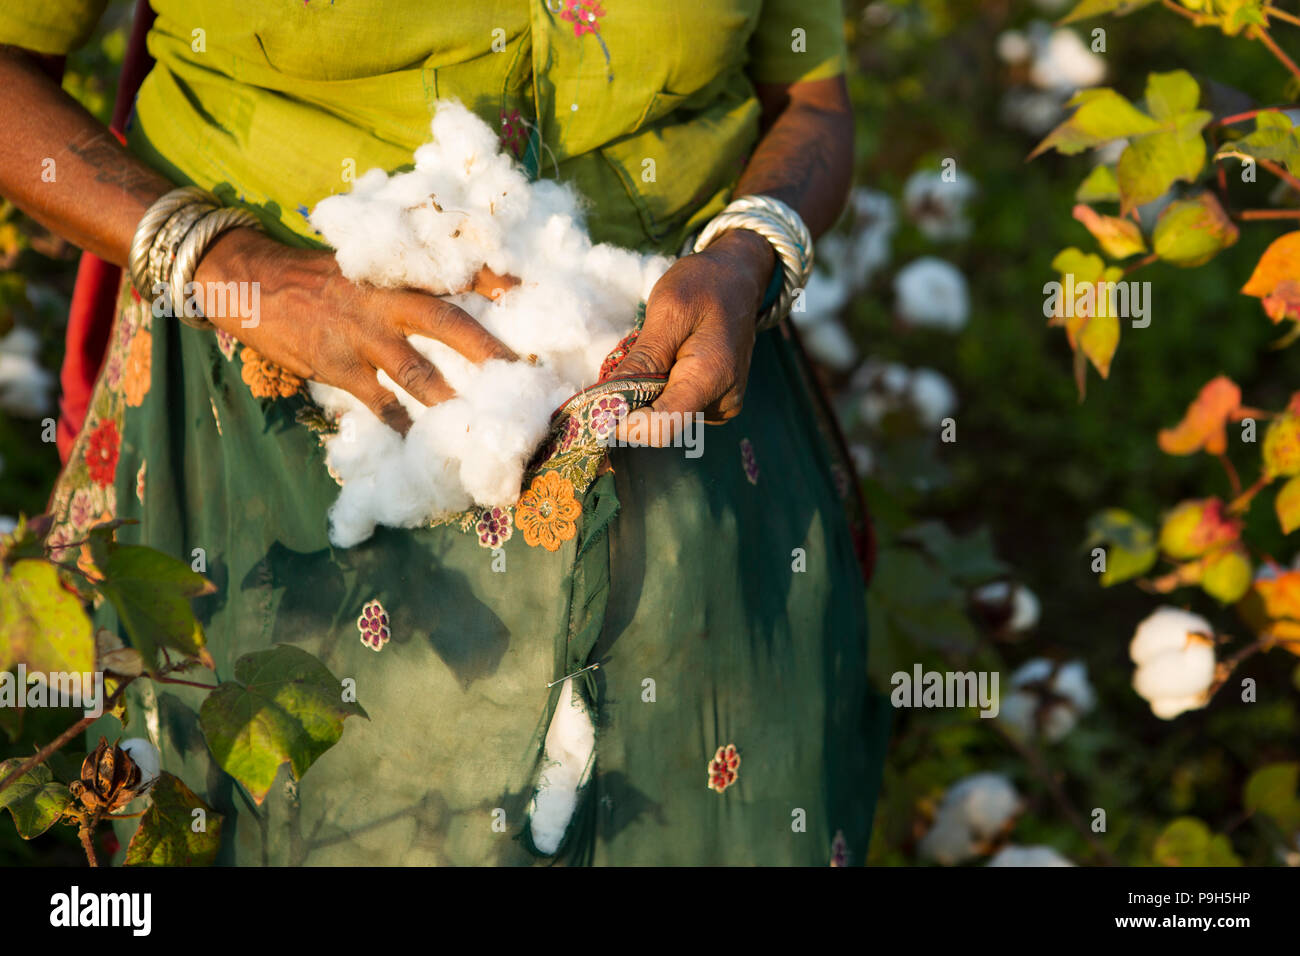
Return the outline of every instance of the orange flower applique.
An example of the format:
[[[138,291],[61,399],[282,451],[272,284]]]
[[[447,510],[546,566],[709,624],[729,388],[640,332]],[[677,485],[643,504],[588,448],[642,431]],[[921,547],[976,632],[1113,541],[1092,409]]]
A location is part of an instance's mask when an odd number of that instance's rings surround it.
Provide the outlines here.
[[[726,788],[735,783],[738,778],[738,772],[741,760],[735,744],[729,744],[724,747],[719,747],[707,767],[708,775],[708,788],[719,793],[724,792]]]
[[[122,383],[126,404],[131,407],[139,407],[150,389],[151,381],[151,369],[152,335],[147,329],[141,329],[133,336],[123,371]]]
[[[241,376],[255,398],[287,398],[297,393],[303,385],[303,380],[267,359],[250,347],[244,347],[239,355],[243,364]]]
[[[561,543],[574,537],[576,533],[576,520],[581,514],[581,504],[574,498],[574,486],[557,472],[551,471],[534,478],[529,489],[521,495],[515,510],[515,522],[529,546],[541,546],[551,552],[557,551]]]

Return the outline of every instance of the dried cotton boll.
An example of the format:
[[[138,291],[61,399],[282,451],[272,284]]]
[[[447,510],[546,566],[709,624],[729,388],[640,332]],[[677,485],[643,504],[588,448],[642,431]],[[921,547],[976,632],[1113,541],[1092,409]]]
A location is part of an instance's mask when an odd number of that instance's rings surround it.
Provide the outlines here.
[[[1045,846],[1026,846],[1008,845],[999,850],[990,860],[987,866],[996,867],[1073,867],[1077,865],[1052,848]]]
[[[568,186],[546,181],[532,183],[501,149],[491,128],[457,102],[439,102],[431,127],[433,140],[416,150],[414,169],[389,176],[375,169],[358,178],[351,192],[320,201],[310,220],[334,248],[343,273],[350,279],[387,287],[409,287],[448,297],[526,361],[474,364],[441,343],[415,335],[411,345],[437,367],[456,397],[427,409],[380,372],[377,380],[395,394],[414,422],[405,439],[391,430],[354,397],[312,382],[311,394],[339,423],[339,431],[326,439],[326,461],[343,487],[330,512],[331,542],[346,547],[367,539],[377,524],[413,528],[476,506],[510,506],[519,498],[524,467],[546,435],[552,413],[571,396],[594,383],[604,358],[634,325],[637,310],[672,260],[592,243],[584,228],[582,199]],[[482,267],[521,280],[493,301],[464,291]]]

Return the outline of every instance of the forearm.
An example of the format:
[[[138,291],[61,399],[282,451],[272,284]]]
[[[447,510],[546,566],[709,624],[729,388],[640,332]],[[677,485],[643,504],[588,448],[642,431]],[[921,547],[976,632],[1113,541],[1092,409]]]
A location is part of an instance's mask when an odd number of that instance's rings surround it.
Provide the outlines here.
[[[734,195],[763,194],[779,199],[798,212],[815,238],[833,226],[845,203],[852,176],[853,146],[853,117],[843,76],[784,87],[764,86],[757,90],[763,106],[765,131],[734,190]],[[776,263],[770,244],[754,233],[740,231],[726,237],[729,245],[755,269],[765,285]]]
[[[0,139],[0,194],[51,231],[110,262],[124,266],[136,225],[152,202],[173,187],[168,180],[133,157],[107,129],[70,97],[47,75],[36,58],[20,50],[0,46],[0,88],[6,91],[0,102],[0,127],[6,132]]]

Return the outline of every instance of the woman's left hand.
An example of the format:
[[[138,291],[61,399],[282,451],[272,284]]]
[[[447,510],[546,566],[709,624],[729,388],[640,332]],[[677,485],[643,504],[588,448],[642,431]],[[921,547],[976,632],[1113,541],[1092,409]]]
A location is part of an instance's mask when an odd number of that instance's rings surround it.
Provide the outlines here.
[[[754,341],[757,315],[776,260],[770,244],[757,233],[737,229],[720,235],[705,251],[682,257],[656,283],[647,302],[645,322],[631,351],[618,366],[618,374],[669,371],[667,387],[649,409],[650,416],[632,416],[620,427],[620,439],[637,444],[671,445],[677,426],[699,411],[710,424],[723,423],[740,413]],[[660,416],[677,412],[671,419]]]

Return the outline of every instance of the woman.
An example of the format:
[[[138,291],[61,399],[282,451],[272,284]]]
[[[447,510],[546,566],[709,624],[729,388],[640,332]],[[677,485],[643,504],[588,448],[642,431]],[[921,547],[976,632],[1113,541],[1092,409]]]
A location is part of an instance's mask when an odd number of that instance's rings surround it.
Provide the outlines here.
[[[215,332],[152,316],[125,283],[108,355],[55,499],[57,545],[105,516],[138,520],[118,534],[188,559],[200,549],[218,593],[196,602],[220,680],[231,680],[235,659],[278,642],[300,645],[355,685],[370,720],[356,720],[299,782],[282,775],[260,806],[213,763],[195,719],[204,691],[165,686],[132,702],[132,730],[153,736],[169,769],[226,816],[222,862],[291,864],[592,862],[598,864],[821,864],[864,859],[883,748],[884,714],[865,686],[866,616],[845,503],[847,476],[788,330],[755,333],[779,261],[759,233],[736,228],[670,267],[646,302],[643,329],[618,366],[619,375],[668,373],[654,412],[703,414],[711,424],[700,458],[669,448],[620,448],[585,494],[576,527],[551,528],[544,548],[510,528],[386,530],[353,549],[330,548],[325,510],[337,493],[313,433],[295,422],[304,378],[344,387],[400,431],[410,419],[375,376],[382,369],[426,405],[445,399],[447,386],[404,337],[429,334],[475,361],[512,355],[459,308],[420,292],[366,288],[345,280],[305,219],[312,206],[370,167],[400,168],[428,135],[431,104],[453,96],[502,131],[502,144],[535,176],[566,180],[586,196],[593,239],[675,253],[735,196],[766,195],[788,204],[816,235],[834,223],[850,183],[852,130],[839,3],[834,0],[482,1],[432,15],[423,0],[251,5],[222,0],[158,0],[148,48],[157,62],[139,91],[125,149],[55,86],[45,68],[88,35],[106,0],[16,0],[1,11],[0,192],[50,228],[110,262],[124,264],[137,225],[153,203],[178,184],[195,184],[256,213],[261,229],[233,228],[209,246],[194,276],[199,283],[257,283],[259,316],[210,315]],[[596,728],[595,758],[557,852],[542,854],[527,826],[547,729],[569,675],[596,662],[579,683]],[[43,182],[42,162],[53,156],[58,175]]]

